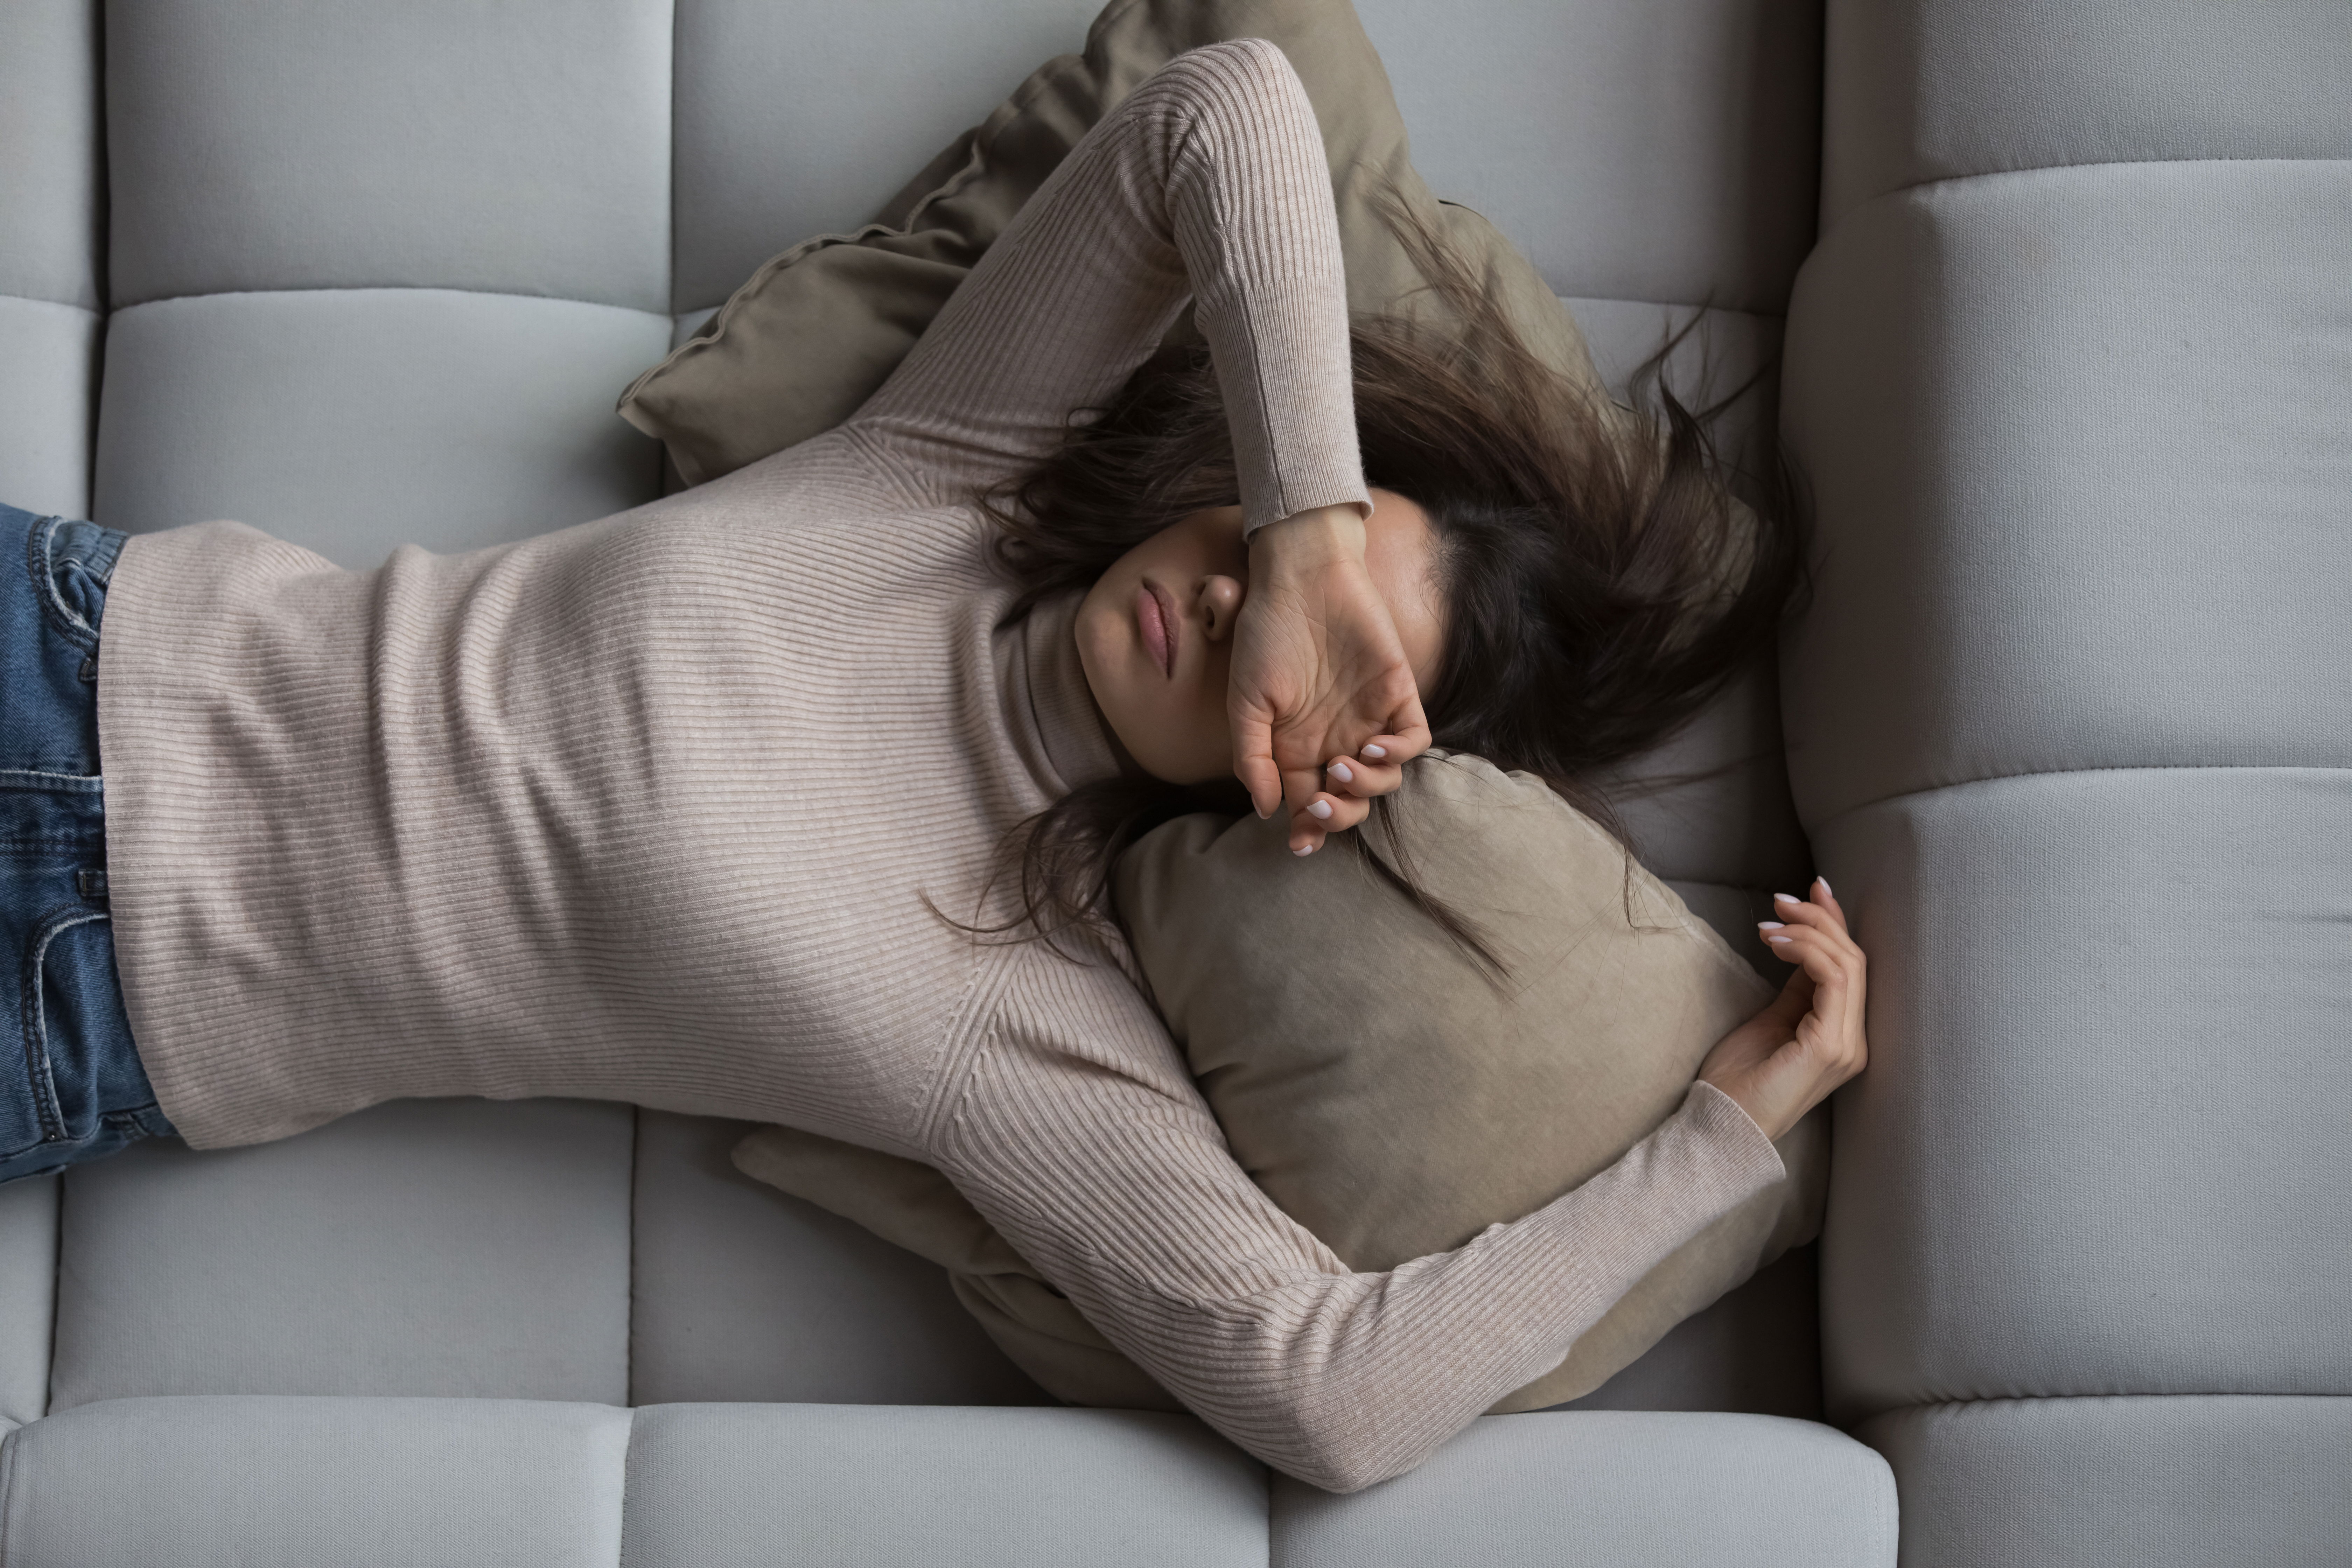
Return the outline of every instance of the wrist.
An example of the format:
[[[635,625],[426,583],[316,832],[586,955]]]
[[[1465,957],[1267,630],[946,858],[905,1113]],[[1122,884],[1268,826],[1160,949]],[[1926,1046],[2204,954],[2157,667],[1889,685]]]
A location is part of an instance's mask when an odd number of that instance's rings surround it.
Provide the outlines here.
[[[1366,547],[1367,531],[1364,515],[1352,502],[1300,511],[1262,527],[1249,536],[1248,546],[1254,568],[1280,563],[1311,565],[1336,560],[1362,561]]]

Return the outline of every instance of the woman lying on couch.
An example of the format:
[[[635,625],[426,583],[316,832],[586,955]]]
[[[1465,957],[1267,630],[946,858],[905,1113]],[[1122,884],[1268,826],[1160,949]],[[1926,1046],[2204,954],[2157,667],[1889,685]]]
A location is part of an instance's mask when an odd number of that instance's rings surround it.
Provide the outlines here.
[[[0,1092],[0,1177],[42,1173],[166,1131],[209,1149],[279,1138],[395,1097],[581,1096],[793,1125],[933,1164],[1113,1342],[1216,1428],[1270,1465],[1338,1491],[1400,1474],[1563,1351],[1654,1262],[1782,1172],[1770,1141],[1863,1064],[1863,961],[1825,885],[1767,933],[1799,970],[1779,1002],[1718,1046],[1679,1110],[1614,1166],[1531,1215],[1384,1273],[1351,1273],[1237,1166],[1159,1016],[1120,963],[1064,953],[1108,934],[1104,883],[1117,848],[1237,772],[1263,813],[1289,799],[1297,853],[1357,824],[1434,738],[1567,784],[1643,748],[1688,715],[1778,616],[1789,553],[1774,522],[1742,541],[1693,468],[1687,427],[1663,460],[1485,325],[1465,359],[1372,323],[1349,338],[1328,174],[1312,111],[1280,51],[1246,40],[1179,57],[1088,135],[1007,230],[898,372],[845,426],[677,497],[520,543],[442,558],[408,546],[363,574],[227,521],[139,535],[7,512],[26,573],[5,590],[5,776],[16,814],[7,910],[26,954],[26,1072]],[[1190,297],[1214,366],[1153,351]]]

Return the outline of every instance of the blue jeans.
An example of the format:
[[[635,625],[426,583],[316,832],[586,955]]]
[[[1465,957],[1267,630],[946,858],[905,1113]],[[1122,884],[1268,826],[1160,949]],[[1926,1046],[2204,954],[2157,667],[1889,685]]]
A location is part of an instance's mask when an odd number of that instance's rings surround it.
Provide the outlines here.
[[[108,582],[127,534],[85,521],[43,517],[0,504],[0,953],[16,959],[19,1050],[0,1049],[0,1182],[47,1173],[110,1153],[142,1137],[172,1134],[132,1042],[117,975],[108,899],[103,806],[97,731],[99,629]]]

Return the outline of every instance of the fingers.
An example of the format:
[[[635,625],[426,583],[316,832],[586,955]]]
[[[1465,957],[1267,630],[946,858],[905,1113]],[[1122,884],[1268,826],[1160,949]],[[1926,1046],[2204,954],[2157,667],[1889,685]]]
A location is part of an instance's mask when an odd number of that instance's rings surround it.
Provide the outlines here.
[[[1325,789],[1336,796],[1349,796],[1361,801],[1391,793],[1401,786],[1403,773],[1402,766],[1338,755],[1324,769]]]
[[[1845,913],[1832,894],[1825,879],[1816,877],[1804,900],[1784,893],[1774,894],[1777,919],[1830,927],[1843,933],[1847,928]]]
[[[1817,879],[1812,889],[1823,901],[1807,901],[1784,893],[1773,895],[1775,919],[1759,923],[1769,942],[1775,934],[1790,934],[1800,931],[1814,931],[1832,942],[1834,946],[1859,961],[1862,952],[1847,930],[1843,913],[1828,895],[1826,883]]]
[[[1432,739],[1417,689],[1389,717],[1390,732],[1373,736],[1358,752],[1366,760],[1399,764],[1416,757],[1430,748]]]
[[[1790,1028],[1811,1008],[1816,991],[1814,978],[1801,967],[1791,972],[1780,993],[1759,1016],[1771,1018]]]
[[[1271,718],[1259,710],[1234,713],[1232,722],[1235,761],[1234,774],[1243,784],[1260,819],[1269,818],[1283,800],[1285,792],[1283,777],[1273,757],[1273,729]]]
[[[1759,932],[1777,954],[1794,964],[1813,983],[1811,1007],[1796,1026],[1799,1041],[1808,1057],[1820,1064],[1832,1088],[1860,1071],[1867,1058],[1864,1025],[1866,960],[1842,922],[1821,905],[1776,900],[1776,911],[1790,916],[1789,921],[1759,921]]]

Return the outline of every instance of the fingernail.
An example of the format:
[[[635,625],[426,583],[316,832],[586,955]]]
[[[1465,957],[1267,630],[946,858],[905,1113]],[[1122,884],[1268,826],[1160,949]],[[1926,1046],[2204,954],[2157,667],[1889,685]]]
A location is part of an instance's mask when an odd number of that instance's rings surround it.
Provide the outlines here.
[[[1784,922],[1774,921],[1759,922],[1759,929],[1768,930],[1775,930],[1785,929]]]
[[[1265,808],[1257,806],[1253,802],[1253,808],[1261,821],[1270,819],[1271,812]]]
[[[1314,852],[1315,845],[1310,844],[1292,848],[1293,856],[1303,858]]]
[[[1375,760],[1383,759],[1388,754],[1386,749],[1376,744],[1367,743],[1361,750],[1361,755],[1369,759]]]
[[[1817,876],[1816,881],[1824,894],[1832,894],[1832,889],[1825,878]]]
[[[1345,761],[1332,763],[1329,771],[1332,776],[1341,783],[1351,783],[1354,776]]]
[[[1777,893],[1773,896],[1776,902],[1794,905],[1801,902],[1801,900],[1785,893]]]
[[[1332,807],[1329,802],[1318,799],[1310,804],[1307,808],[1307,814],[1319,819],[1328,819],[1332,815]]]
[[[1768,942],[1776,944],[1786,944],[1793,942],[1793,937],[1775,935],[1767,938]]]

